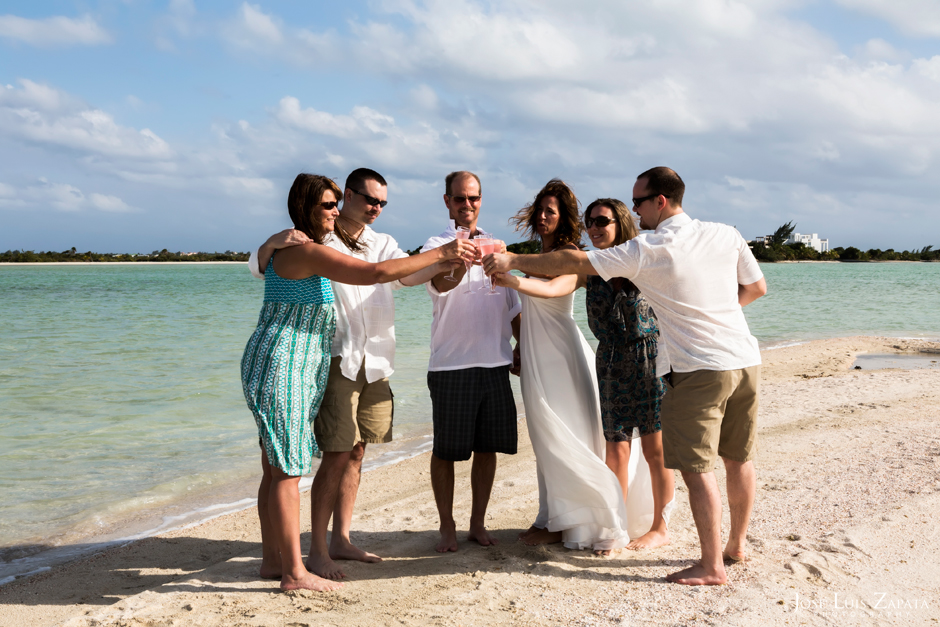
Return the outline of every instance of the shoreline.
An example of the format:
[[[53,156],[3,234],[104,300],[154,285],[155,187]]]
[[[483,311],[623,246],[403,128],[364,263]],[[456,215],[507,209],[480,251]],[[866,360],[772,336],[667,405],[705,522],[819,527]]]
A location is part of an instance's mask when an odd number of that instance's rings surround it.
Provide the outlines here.
[[[927,532],[940,512],[940,468],[934,431],[940,399],[940,370],[849,370],[858,353],[913,353],[923,349],[940,350],[939,343],[878,337],[852,337],[817,341],[763,352],[761,424],[758,459],[758,496],[749,536],[751,560],[729,568],[729,585],[692,589],[663,583],[663,575],[697,558],[697,540],[683,487],[676,492],[678,506],[671,525],[673,544],[655,552],[627,553],[608,560],[554,546],[525,547],[514,536],[532,521],[538,498],[533,456],[523,429],[517,456],[501,456],[487,523],[502,544],[485,549],[463,540],[469,508],[469,464],[458,465],[455,508],[461,540],[458,554],[434,554],[437,520],[427,472],[428,452],[369,471],[363,480],[353,524],[353,541],[386,557],[381,564],[342,563],[350,577],[345,588],[333,593],[276,593],[276,584],[255,576],[261,553],[254,507],[124,545],[0,587],[5,612],[0,625],[271,624],[327,622],[362,627],[380,624],[557,625],[588,622],[599,625],[682,623],[781,624],[787,620],[817,626],[846,622],[832,595],[856,604],[862,624],[922,624],[940,616],[934,602],[940,591],[932,556],[940,552],[940,539]],[[878,610],[876,591],[907,605],[905,619]],[[309,542],[309,499],[301,499],[304,546]]]

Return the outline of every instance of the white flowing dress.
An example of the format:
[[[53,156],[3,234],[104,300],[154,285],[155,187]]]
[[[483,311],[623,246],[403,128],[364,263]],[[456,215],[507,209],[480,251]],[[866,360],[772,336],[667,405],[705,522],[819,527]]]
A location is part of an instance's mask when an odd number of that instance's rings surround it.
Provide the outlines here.
[[[536,455],[540,506],[535,526],[553,531],[562,531],[564,544],[567,548],[605,550],[620,548],[648,531],[653,521],[653,500],[649,468],[643,459],[639,437],[633,440],[629,465],[628,504],[624,503],[618,478],[604,463],[605,449],[593,353],[573,318],[573,293],[566,296],[546,299],[522,295],[521,354],[522,362],[521,383],[529,435]]]

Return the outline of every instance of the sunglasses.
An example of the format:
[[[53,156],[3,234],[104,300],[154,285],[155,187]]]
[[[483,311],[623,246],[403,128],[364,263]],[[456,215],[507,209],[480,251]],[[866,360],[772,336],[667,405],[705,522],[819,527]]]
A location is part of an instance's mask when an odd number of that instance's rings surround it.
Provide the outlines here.
[[[670,198],[662,194],[652,194],[650,195],[638,198],[632,198],[633,206],[635,208],[637,208],[644,202],[662,195],[666,198]]]
[[[462,204],[467,201],[473,204],[479,203],[482,197],[483,196],[477,195],[473,196],[449,196],[457,205]]]
[[[590,228],[596,224],[599,228],[604,228],[611,224],[615,223],[615,220],[606,216],[601,215],[601,216],[592,217],[588,216],[585,217],[584,221],[586,228]]]
[[[318,205],[328,210],[331,210],[339,206],[340,203],[336,201],[333,201],[329,202],[322,202]]]
[[[350,188],[353,192],[363,197],[367,204],[373,207],[378,206],[383,209],[387,204],[387,200],[380,200],[376,198],[362,193],[354,189]]]

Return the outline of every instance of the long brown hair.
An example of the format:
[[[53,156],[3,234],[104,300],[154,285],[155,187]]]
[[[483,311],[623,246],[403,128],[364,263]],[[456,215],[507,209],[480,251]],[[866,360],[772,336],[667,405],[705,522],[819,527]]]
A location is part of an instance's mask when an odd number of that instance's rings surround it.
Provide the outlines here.
[[[321,175],[302,173],[297,175],[288,195],[288,208],[290,216],[295,228],[303,232],[317,243],[322,244],[326,233],[318,221],[313,220],[312,215],[313,210],[320,204],[326,191],[332,191],[337,201],[342,200],[342,192],[333,180]]]
[[[580,219],[579,208],[580,204],[571,188],[560,179],[554,178],[547,183],[536,195],[531,205],[520,209],[510,222],[515,224],[515,230],[524,232],[531,240],[540,239],[536,229],[536,215],[544,198],[553,197],[559,202],[559,221],[554,234],[553,249],[557,249],[567,245],[572,244],[581,249],[585,248],[581,242],[584,229]]]
[[[614,242],[614,246],[622,244],[627,241],[632,239],[638,235],[639,231],[634,218],[626,204],[617,199],[611,198],[601,198],[590,203],[584,212],[585,220],[592,215],[593,209],[597,207],[606,207],[610,209],[618,226],[617,233]]]

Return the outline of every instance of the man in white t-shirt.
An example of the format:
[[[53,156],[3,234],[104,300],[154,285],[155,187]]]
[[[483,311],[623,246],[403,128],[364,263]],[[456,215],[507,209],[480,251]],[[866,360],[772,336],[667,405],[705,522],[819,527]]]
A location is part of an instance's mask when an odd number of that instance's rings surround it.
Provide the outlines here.
[[[432,486],[439,514],[441,537],[435,548],[441,553],[457,550],[456,524],[453,517],[454,463],[472,458],[471,479],[472,504],[468,538],[484,546],[497,544],[497,540],[485,529],[485,515],[494,479],[497,462],[496,453],[515,454],[517,445],[517,413],[509,379],[513,358],[510,337],[518,339],[521,304],[515,290],[498,287],[495,296],[479,290],[483,284],[482,267],[473,264],[467,272],[462,266],[456,270],[454,280],[448,280],[449,272],[440,273],[425,285],[434,304],[428,382],[433,408],[434,442],[430,468]],[[441,246],[455,239],[457,227],[466,227],[474,238],[488,235],[477,225],[482,199],[480,179],[471,172],[459,171],[445,177],[444,204],[448,208],[451,224],[441,235],[429,239],[421,252]]]
[[[727,582],[724,560],[738,562],[746,558],[746,534],[755,496],[755,475],[752,461],[756,451],[756,424],[761,359],[756,339],[749,332],[742,308],[766,293],[766,282],[745,240],[733,227],[691,219],[681,208],[685,186],[678,174],[669,168],[657,167],[640,174],[633,188],[633,204],[642,228],[652,230],[614,248],[590,252],[564,251],[535,256],[494,255],[483,262],[488,273],[517,269],[532,274],[599,274],[604,280],[623,276],[636,284],[652,306],[660,323],[661,339],[656,371],[668,381],[662,408],[663,445],[666,468],[679,469],[689,490],[690,504],[701,542],[702,558],[698,564],[669,575],[666,580],[687,585],[713,585]],[[732,528],[727,545],[721,550],[721,500],[713,469],[719,455],[724,461]]]
[[[382,561],[379,556],[356,547],[350,540],[351,519],[361,476],[361,465],[367,443],[392,442],[393,397],[388,380],[394,369],[395,340],[393,291],[405,285],[418,285],[451,266],[435,265],[399,281],[368,286],[332,283],[337,314],[329,376],[321,407],[314,423],[315,440],[323,454],[311,491],[312,511],[312,532],[311,549],[306,564],[309,571],[328,579],[341,579],[346,576],[334,560]],[[379,173],[367,168],[358,168],[347,177],[342,207],[334,231],[324,239],[324,244],[345,254],[373,263],[408,256],[391,236],[373,231],[369,226],[378,218],[387,202],[387,182]],[[301,231],[291,229],[272,236],[250,259],[249,268],[260,279],[275,250],[309,241]],[[329,546],[326,541],[327,529],[332,515],[333,527]]]

